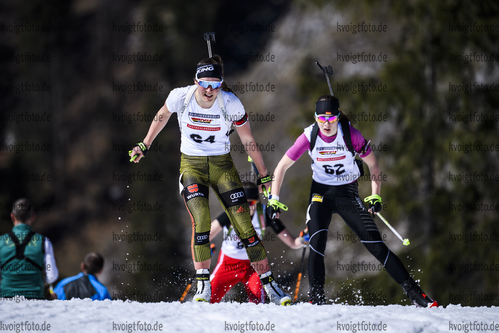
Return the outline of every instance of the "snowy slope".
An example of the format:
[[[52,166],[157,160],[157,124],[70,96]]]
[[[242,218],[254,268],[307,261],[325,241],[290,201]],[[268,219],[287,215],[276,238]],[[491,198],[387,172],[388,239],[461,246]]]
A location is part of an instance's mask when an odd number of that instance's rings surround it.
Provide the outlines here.
[[[391,305],[387,306],[364,306],[330,305],[319,306],[303,303],[288,307],[265,304],[260,305],[232,303],[209,304],[191,303],[145,303],[114,301],[93,302],[89,300],[73,300],[65,301],[0,301],[0,331],[17,332],[29,332],[37,325],[44,325],[45,331],[56,332],[222,332],[390,332],[499,332],[499,307],[463,307],[459,305],[449,305],[444,308],[423,309],[412,306]]]

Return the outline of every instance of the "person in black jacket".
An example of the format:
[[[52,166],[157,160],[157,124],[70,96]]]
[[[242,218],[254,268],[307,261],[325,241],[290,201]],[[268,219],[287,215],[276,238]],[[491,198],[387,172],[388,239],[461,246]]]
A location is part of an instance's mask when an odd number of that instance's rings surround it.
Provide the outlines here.
[[[102,272],[104,264],[104,258],[98,253],[93,252],[86,255],[83,262],[81,264],[81,270],[82,272],[75,276],[64,279],[58,284],[54,290],[54,292],[59,300],[69,300],[73,298],[83,299],[85,298],[89,298],[93,300],[100,300],[111,299],[110,295],[107,289],[97,278]]]

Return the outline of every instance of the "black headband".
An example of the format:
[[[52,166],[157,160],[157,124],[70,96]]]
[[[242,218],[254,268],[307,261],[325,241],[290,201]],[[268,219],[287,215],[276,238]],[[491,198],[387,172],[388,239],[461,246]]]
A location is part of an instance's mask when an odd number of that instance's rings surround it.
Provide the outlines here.
[[[316,102],[316,112],[315,110],[316,115],[323,114],[327,114],[336,115],[339,113],[339,109],[340,105],[338,100],[323,100]]]
[[[199,80],[199,78],[207,77],[212,78],[216,78],[222,80],[222,69],[221,65],[217,64],[204,64],[198,66],[196,72],[196,79]]]

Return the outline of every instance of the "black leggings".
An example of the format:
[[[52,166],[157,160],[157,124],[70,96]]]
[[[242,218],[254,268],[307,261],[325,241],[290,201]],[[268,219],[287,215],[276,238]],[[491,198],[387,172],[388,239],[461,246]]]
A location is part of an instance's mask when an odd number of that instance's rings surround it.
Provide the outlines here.
[[[330,222],[333,214],[338,213],[358,237],[367,249],[384,267],[392,278],[399,284],[411,277],[399,258],[392,252],[388,248],[383,241],[373,218],[364,205],[358,194],[358,183],[356,182],[347,185],[333,186],[324,185],[313,181],[311,189],[310,203],[307,213],[307,222],[310,239],[310,252],[308,264],[310,291],[319,293],[323,292],[325,280],[325,271],[324,256]]]

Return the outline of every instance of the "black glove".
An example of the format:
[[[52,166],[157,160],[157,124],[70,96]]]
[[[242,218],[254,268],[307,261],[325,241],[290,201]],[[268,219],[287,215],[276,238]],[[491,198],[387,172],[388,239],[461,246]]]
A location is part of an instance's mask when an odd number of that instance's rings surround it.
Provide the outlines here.
[[[285,227],[281,220],[279,219],[273,219],[267,218],[266,221],[267,227],[271,227],[277,235],[282,232],[285,228]]]
[[[380,196],[376,194],[366,197],[364,200],[364,202],[368,202],[369,208],[370,209],[372,209],[372,212],[373,214],[381,211],[382,209],[382,200]]]
[[[267,212],[268,216],[270,219],[274,219],[277,217],[277,213],[281,213],[280,212],[281,207],[284,211],[288,211],[288,207],[277,200],[276,199],[272,199],[271,195],[270,197],[267,204]]]
[[[271,220],[275,219],[278,213],[280,213],[280,208],[276,205],[272,205],[269,200],[269,202],[267,206],[267,215],[269,220]]]
[[[143,155],[145,157],[148,151],[148,149],[146,145],[142,142],[138,142],[136,147],[140,147],[139,148]],[[134,154],[134,151],[132,150],[129,151],[129,156],[131,157],[130,162],[133,162],[135,159],[139,154]]]

